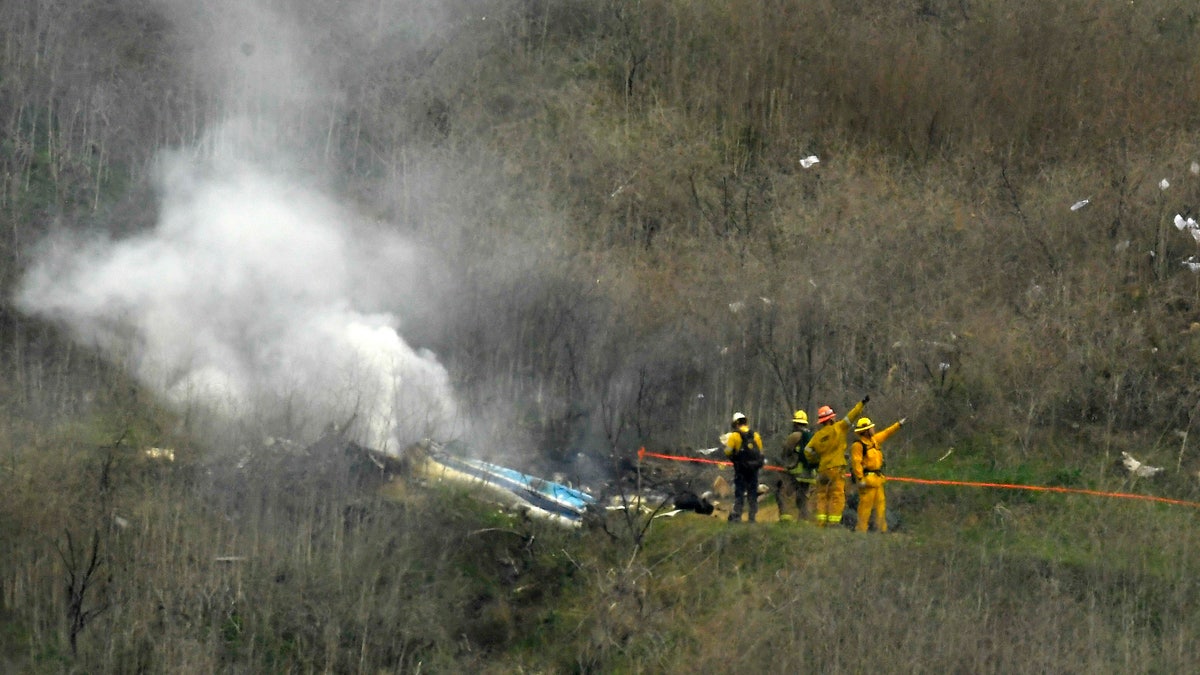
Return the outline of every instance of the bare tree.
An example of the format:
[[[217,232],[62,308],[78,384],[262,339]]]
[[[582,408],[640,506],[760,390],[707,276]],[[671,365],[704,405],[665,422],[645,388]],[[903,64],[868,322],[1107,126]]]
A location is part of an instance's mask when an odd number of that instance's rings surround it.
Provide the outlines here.
[[[69,642],[73,656],[78,654],[78,637],[90,622],[109,608],[108,602],[101,600],[96,604],[95,596],[103,592],[96,587],[102,585],[98,573],[105,561],[101,553],[100,533],[99,529],[93,529],[90,545],[78,549],[70,530],[65,530],[66,550],[59,543],[56,547],[66,569],[66,590],[68,630]]]

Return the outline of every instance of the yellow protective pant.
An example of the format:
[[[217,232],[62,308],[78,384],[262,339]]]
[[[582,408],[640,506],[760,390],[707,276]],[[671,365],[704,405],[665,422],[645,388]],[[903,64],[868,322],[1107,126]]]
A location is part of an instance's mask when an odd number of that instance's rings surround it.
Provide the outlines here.
[[[858,488],[859,500],[857,510],[857,519],[856,530],[860,532],[867,532],[870,518],[873,512],[876,519],[876,529],[880,532],[887,532],[885,491],[884,486],[886,480],[882,475],[875,473],[867,473]]]
[[[840,524],[842,515],[845,505],[845,493],[844,466],[837,466],[819,470],[816,486],[816,522],[817,526],[835,525]]]

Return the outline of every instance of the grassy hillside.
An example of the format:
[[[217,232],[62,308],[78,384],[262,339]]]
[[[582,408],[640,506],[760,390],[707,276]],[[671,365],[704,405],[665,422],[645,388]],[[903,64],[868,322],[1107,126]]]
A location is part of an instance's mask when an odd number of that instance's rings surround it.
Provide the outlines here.
[[[722,672],[736,669],[860,671],[1085,672],[1188,670],[1195,627],[1193,509],[1080,497],[894,484],[888,498],[905,525],[888,539],[778,525],[734,529],[700,518],[568,533],[506,518],[462,495],[369,481],[339,453],[296,452],[316,440],[292,432],[342,421],[304,418],[287,397],[219,415],[166,394],[174,382],[136,375],[156,328],[117,312],[90,318],[18,301],[26,276],[42,260],[157,231],[171,193],[170,161],[183,159],[218,177],[230,156],[305,193],[318,192],[370,227],[403,239],[416,253],[393,266],[386,250],[354,273],[381,278],[364,297],[336,298],[362,311],[394,315],[406,342],[436,355],[481,448],[534,473],[595,482],[613,475],[640,446],[671,451],[714,445],[732,410],[746,411],[773,446],[796,408],[841,407],[870,392],[872,418],[910,418],[888,455],[896,474],[1133,490],[1196,501],[1200,463],[1189,440],[1200,401],[1200,278],[1188,265],[1198,240],[1171,224],[1200,210],[1199,13],[1190,3],[990,0],[735,2],[453,0],[441,3],[88,1],[13,0],[0,6],[0,542],[0,670],[27,672]],[[1123,450],[1168,470],[1158,481],[1128,484],[1112,465]],[[255,307],[270,316],[293,290],[269,283]],[[238,347],[271,337],[239,325]],[[173,462],[146,456],[147,448],[172,448]],[[356,381],[329,386],[354,401]]]
[[[16,283],[45,232],[67,230],[127,236],[155,223],[157,153],[182,147],[201,159],[224,148],[217,132],[233,120],[257,130],[241,152],[262,166],[324,186],[345,204],[429,249],[432,263],[407,273],[384,307],[404,314],[406,339],[434,350],[451,370],[466,408],[511,400],[531,442],[550,455],[569,441],[599,454],[649,441],[674,446],[712,435],[733,408],[777,429],[791,409],[851,401],[870,389],[896,413],[927,421],[923,433],[938,443],[977,433],[1026,452],[1061,441],[1065,423],[1087,430],[1086,441],[1156,451],[1164,434],[1190,431],[1194,416],[1198,277],[1183,264],[1197,244],[1170,224],[1175,214],[1192,215],[1200,190],[1194,88],[1196,13],[1180,3],[868,3],[852,10],[825,3],[772,6],[755,3],[448,3],[390,8],[352,3],[335,12],[314,4],[215,5],[201,12],[133,0],[51,16],[27,0],[6,7],[6,76],[2,88],[6,288]],[[9,307],[4,337],[21,355],[39,349],[44,327]],[[798,161],[811,154],[822,161],[806,170]]]
[[[76,434],[49,436],[6,458],[2,527],[9,546],[4,558],[3,665],[19,672],[684,672],[741,669],[792,670],[817,664],[833,672],[858,672],[875,662],[901,672],[1175,671],[1189,668],[1196,615],[1194,509],[1095,498],[891,484],[889,501],[902,526],[888,536],[784,522],[736,526],[692,513],[648,521],[613,515],[575,531],[504,514],[456,488],[426,486],[401,478],[381,484],[373,466],[354,465],[344,455],[258,447],[250,460],[205,451],[178,438],[173,463],[148,459],[132,442],[152,420],[141,419],[120,442],[96,446]],[[981,472],[982,476],[1047,483],[1055,478],[1042,468],[1025,467],[1020,475]]]

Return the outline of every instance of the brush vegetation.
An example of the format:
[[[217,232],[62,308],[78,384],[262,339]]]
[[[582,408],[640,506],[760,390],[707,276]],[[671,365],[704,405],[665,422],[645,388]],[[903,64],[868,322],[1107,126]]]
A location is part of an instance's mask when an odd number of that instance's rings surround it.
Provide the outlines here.
[[[1188,507],[892,484],[888,504],[904,516],[902,531],[888,538],[776,525],[736,528],[700,516],[561,531],[505,516],[457,491],[366,481],[341,453],[289,453],[262,440],[285,431],[253,420],[215,432],[125,377],[120,361],[73,342],[62,326],[22,314],[9,299],[40,240],[62,228],[121,238],[155,225],[154,160],[165,149],[211,152],[209,132],[228,118],[264,119],[263,146],[283,146],[343,202],[434,250],[442,261],[399,305],[405,336],[446,363],[466,411],[504,408],[495,437],[530,439],[522,469],[572,471],[578,452],[613,470],[640,446],[668,450],[713,445],[733,410],[744,410],[774,445],[796,408],[845,407],[870,392],[872,418],[911,420],[887,449],[896,474],[1034,482],[1200,498],[1190,434],[1200,408],[1200,277],[1183,264],[1198,244],[1170,221],[1200,211],[1200,10],[1186,2],[936,0],[872,2],[461,0],[432,4],[259,2],[303,39],[311,73],[330,93],[279,102],[258,80],[230,76],[271,46],[248,38],[225,51],[205,48],[205,32],[228,30],[236,3],[196,11],[188,2],[11,0],[0,7],[0,485],[0,669],[16,672],[723,672],[748,669],[911,672],[1178,672],[1192,669],[1197,627],[1195,512]],[[1169,470],[1159,481],[1130,484],[1112,465],[1123,450]],[[146,448],[171,448],[174,462],[147,457]]]

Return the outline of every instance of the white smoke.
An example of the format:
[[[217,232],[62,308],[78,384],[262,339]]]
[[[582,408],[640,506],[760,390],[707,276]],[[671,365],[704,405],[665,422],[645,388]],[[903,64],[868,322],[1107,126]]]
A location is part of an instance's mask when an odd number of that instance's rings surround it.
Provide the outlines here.
[[[65,323],[82,342],[96,345],[182,409],[197,406],[240,420],[270,420],[286,415],[304,432],[355,417],[361,441],[390,450],[452,424],[456,410],[446,370],[429,351],[412,349],[399,334],[399,318],[392,309],[409,289],[394,287],[405,276],[384,271],[411,269],[420,253],[396,235],[371,226],[316,191],[228,156],[200,161],[173,154],[161,159],[159,175],[160,209],[158,224],[149,232],[122,240],[83,240],[77,235],[64,235],[44,245],[24,279],[16,299],[24,310]]]
[[[421,300],[411,282],[426,256],[408,241],[340,206],[311,185],[326,174],[348,87],[360,85],[375,72],[362,60],[374,47],[392,39],[388,52],[413,47],[439,30],[437,5],[404,3],[247,0],[162,0],[157,4],[172,25],[183,91],[201,91],[194,101],[208,101],[180,126],[196,130],[177,136],[185,145],[160,155],[155,175],[160,203],[156,227],[120,241],[65,233],[42,244],[15,297],[24,311],[64,323],[80,341],[96,347],[183,410],[217,412],[222,419],[302,434],[353,418],[359,440],[388,450],[424,436],[455,435],[456,408],[447,372],[431,352],[412,348],[401,336],[400,310]],[[395,42],[401,32],[416,42]]]

